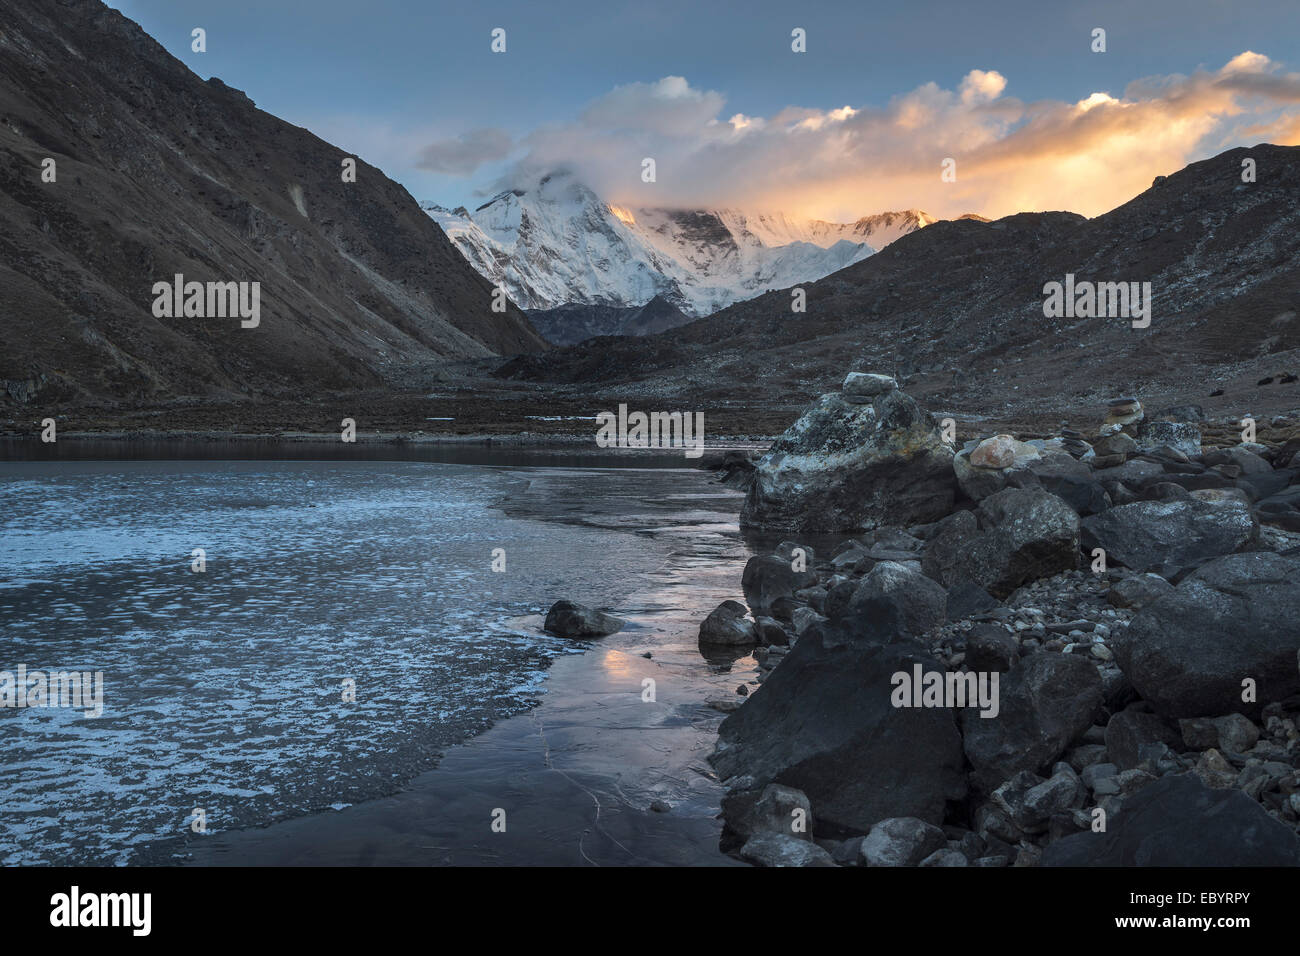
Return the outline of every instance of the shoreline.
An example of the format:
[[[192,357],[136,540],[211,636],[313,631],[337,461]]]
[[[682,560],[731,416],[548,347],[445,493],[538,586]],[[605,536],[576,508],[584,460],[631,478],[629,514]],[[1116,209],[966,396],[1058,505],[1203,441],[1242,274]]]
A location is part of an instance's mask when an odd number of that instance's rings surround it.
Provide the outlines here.
[[[588,642],[582,653],[555,657],[546,672],[538,704],[442,751],[435,767],[416,776],[396,793],[340,809],[324,809],[264,826],[205,835],[184,834],[186,857],[179,857],[175,840],[156,845],[136,859],[142,865],[742,865],[719,850],[721,786],[708,763],[724,713],[709,707],[709,699],[736,698],[738,684],[756,685],[756,662],[746,650],[703,655],[697,641],[700,619],[730,592],[749,552],[733,522],[737,493],[700,477],[700,489],[719,496],[686,524],[670,488],[660,503],[644,499],[636,529],[625,526],[617,504],[576,517],[566,505],[578,500],[544,483],[498,506],[508,514],[664,537],[669,555],[659,573],[630,582],[627,596],[610,610],[628,623],[621,632]],[[506,810],[506,834],[491,831],[493,809]],[[541,614],[515,620],[517,627],[541,630]],[[646,678],[655,681],[655,700],[644,700]]]

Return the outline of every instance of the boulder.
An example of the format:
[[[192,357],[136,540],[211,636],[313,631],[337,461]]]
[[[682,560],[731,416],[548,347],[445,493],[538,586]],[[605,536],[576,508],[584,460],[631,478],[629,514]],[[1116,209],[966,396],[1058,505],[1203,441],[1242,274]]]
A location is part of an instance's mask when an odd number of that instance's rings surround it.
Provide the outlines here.
[[[746,842],[740,850],[740,858],[756,866],[773,867],[837,866],[830,853],[814,843],[785,834],[762,833]]]
[[[1200,426],[1194,422],[1188,421],[1179,422],[1158,420],[1145,420],[1139,424],[1136,430],[1136,439],[1138,450],[1151,451],[1167,446],[1176,450],[1189,458],[1199,456],[1202,450]]]
[[[973,581],[965,579],[956,582],[949,588],[947,598],[947,619],[955,621],[977,614],[989,611],[999,606],[999,601]]]
[[[1007,483],[1013,487],[1038,487],[1062,499],[1080,515],[1094,514],[1111,507],[1111,500],[1105,488],[1087,465],[1065,452],[1049,451],[1038,459],[1032,460],[1023,469],[1009,473]]]
[[[1128,708],[1113,715],[1107,724],[1104,739],[1110,761],[1121,771],[1137,768],[1142,761],[1145,747],[1151,744],[1160,743],[1171,748],[1179,748],[1182,743],[1181,734],[1158,715]]]
[[[736,838],[742,843],[755,836],[766,833],[791,836],[798,839],[811,841],[813,825],[811,806],[806,795],[792,788],[771,784],[763,788],[729,793],[723,798],[722,808],[729,837]],[[796,820],[803,820],[798,829],[795,825]]]
[[[1019,644],[1015,637],[999,625],[986,623],[976,625],[967,638],[966,649],[966,663],[971,670],[978,672],[1004,672],[1010,670],[1019,660]]]
[[[947,801],[960,799],[966,794],[961,741],[951,710],[944,708],[895,708],[891,703],[895,672],[910,673],[917,662],[926,670],[943,670],[922,645],[909,641],[887,643],[888,631],[871,635],[832,622],[811,627],[743,707],[721,723],[718,748],[711,760],[722,778],[751,775],[759,786],[775,782],[805,792],[816,816],[818,836],[863,835],[880,819],[911,815],[935,824],[943,821]]]
[[[936,520],[949,512],[955,493],[951,448],[943,441],[931,416],[906,394],[896,389],[877,394],[867,403],[850,403],[838,394],[826,394],[790,427],[758,463],[741,512],[741,525],[750,528],[832,532],[869,529],[888,524],[903,526]]]
[[[1202,460],[1206,465],[1215,467],[1234,466],[1239,469],[1241,475],[1265,474],[1272,470],[1272,466],[1268,461],[1251,449],[1238,445],[1217,449],[1204,455]]]
[[[1141,610],[1127,627],[1112,634],[1112,645],[1119,665],[1141,697],[1167,718],[1218,716],[1234,711],[1256,717],[1262,706],[1300,692],[1300,672],[1297,668],[1300,634],[1300,560],[1266,551],[1226,556],[1210,562],[1188,576],[1173,591]],[[1253,703],[1242,701],[1243,679],[1254,680],[1257,700]]]
[[[923,868],[934,867],[969,867],[970,863],[966,855],[955,849],[945,847],[932,853],[920,862],[918,866]]]
[[[870,832],[862,841],[860,850],[863,862],[868,867],[894,867],[915,866],[934,852],[945,847],[946,839],[943,829],[920,819],[909,817],[884,819],[873,826]]]
[[[586,638],[607,636],[620,630],[626,623],[622,620],[594,609],[565,600],[556,602],[548,611],[544,624],[544,630],[562,637],[573,638]]]
[[[1058,497],[1040,489],[1008,488],[983,500],[975,513],[958,512],[941,522],[927,543],[922,562],[923,573],[949,587],[963,580],[971,580],[994,596],[1003,599],[1024,583],[1078,567],[1079,557],[1079,518],[1076,512]]]
[[[780,554],[754,555],[747,562],[742,575],[742,588],[746,601],[756,614],[774,608],[780,598],[792,599],[796,591],[815,585],[817,581],[817,574],[811,570],[794,571],[794,559]]]
[[[1259,804],[1237,789],[1211,790],[1191,774],[1172,774],[1150,783],[1124,800],[1119,812],[1111,814],[1105,832],[1084,831],[1049,844],[1041,858],[1042,866],[1159,867],[1251,867],[1300,865],[1300,841],[1290,829],[1270,816]]]
[[[743,604],[733,600],[726,600],[705,618],[701,625],[699,633],[699,642],[703,644],[720,645],[747,645],[756,643],[758,639],[755,624],[746,617],[747,609]]]
[[[1259,525],[1248,506],[1235,499],[1208,502],[1192,498],[1164,501],[1140,501],[1112,508],[1102,513],[1082,519],[1081,545],[1089,552],[1098,547],[1105,549],[1108,563],[1121,564],[1133,570],[1145,571],[1170,566],[1194,566],[1211,558],[1251,549],[1259,540]]]
[[[979,501],[1005,488],[1014,475],[1033,468],[1045,455],[1036,445],[1019,441],[1008,435],[1000,435],[985,440],[972,448],[958,453],[953,460],[954,474],[963,493],[972,500]],[[1075,462],[1066,452],[1058,451],[1053,453]],[[1086,466],[1079,465],[1087,473]]]
[[[1093,664],[1081,656],[1038,653],[1023,659],[1018,666],[1001,676],[999,691],[1000,712],[996,718],[982,718],[977,710],[962,710],[961,722],[965,753],[971,764],[975,780],[987,793],[1020,771],[1036,772],[1055,761],[1092,723],[1102,700],[1102,681]]]
[[[980,442],[969,454],[969,462],[972,467],[1000,470],[1011,468],[1030,459],[1040,457],[1039,448],[1020,441],[1009,435],[998,435]]]
[[[943,587],[923,574],[914,563],[903,564],[891,561],[883,561],[876,564],[858,585],[846,611],[850,617],[867,612],[876,605],[872,598],[891,601],[897,605],[905,636],[919,636],[945,621],[947,595]]]
[[[1106,596],[1109,603],[1114,607],[1139,609],[1153,602],[1173,590],[1173,585],[1159,575],[1152,573],[1132,574],[1111,584]]]
[[[897,381],[893,377],[876,373],[850,372],[846,377],[842,385],[842,392],[845,396],[870,399],[897,389]]]
[[[1126,458],[1138,452],[1138,445],[1134,438],[1121,431],[1117,431],[1099,439],[1093,443],[1093,449],[1098,458],[1108,458],[1112,456],[1119,456]]]
[[[1213,749],[1241,755],[1251,750],[1259,740],[1260,730],[1250,719],[1241,714],[1234,713],[1221,718],[1184,718],[1179,721],[1183,742],[1189,750],[1203,751]]]

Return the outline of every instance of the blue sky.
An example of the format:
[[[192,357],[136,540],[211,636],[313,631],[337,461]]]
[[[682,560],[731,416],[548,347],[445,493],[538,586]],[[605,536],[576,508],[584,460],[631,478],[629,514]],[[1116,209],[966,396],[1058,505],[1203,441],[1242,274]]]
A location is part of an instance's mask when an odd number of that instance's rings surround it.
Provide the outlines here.
[[[395,0],[287,2],[279,0],[118,0],[113,4],[204,78],[215,75],[248,93],[260,107],[365,157],[423,199],[468,205],[531,147],[524,139],[540,127],[564,133],[592,103],[618,87],[636,83],[649,96],[662,77],[683,77],[692,92],[717,94],[720,121],[736,114],[773,119],[789,106],[827,112],[849,104],[864,117],[929,84],[956,92],[972,70],[994,71],[1005,79],[998,102],[1074,104],[1101,90],[1118,98],[1133,80],[1214,71],[1248,49],[1271,59],[1274,73],[1297,69],[1294,39],[1300,36],[1300,2],[1107,2],[897,3],[712,3],[661,1],[638,3],[420,3]],[[421,144],[451,139],[480,128],[502,132],[519,147],[509,161],[487,162],[466,176],[418,168]],[[718,187],[718,177],[703,176],[689,185],[685,174],[660,193],[671,199]],[[814,170],[820,184],[799,202],[827,206],[834,176]],[[507,29],[507,53],[494,55],[488,48],[492,27]],[[190,52],[190,31],[198,25],[207,30],[207,53]],[[790,53],[790,29],[807,29],[808,53]],[[1090,52],[1090,31],[1099,26],[1107,30],[1107,53]],[[988,190],[969,191],[961,198],[994,203],[1016,202]],[[899,207],[930,195],[899,182]],[[1188,150],[1218,148],[1201,129]],[[878,198],[869,191],[858,200],[846,194],[845,211]],[[885,171],[898,160],[873,150]],[[971,156],[980,135],[961,141]],[[1032,108],[1014,118],[1017,125],[1033,119]],[[556,135],[542,154],[555,156]],[[935,150],[954,149],[950,142],[935,142]],[[1031,191],[1022,202],[1046,201]],[[754,182],[754,196],[771,187]],[[584,139],[574,150],[592,150]]]

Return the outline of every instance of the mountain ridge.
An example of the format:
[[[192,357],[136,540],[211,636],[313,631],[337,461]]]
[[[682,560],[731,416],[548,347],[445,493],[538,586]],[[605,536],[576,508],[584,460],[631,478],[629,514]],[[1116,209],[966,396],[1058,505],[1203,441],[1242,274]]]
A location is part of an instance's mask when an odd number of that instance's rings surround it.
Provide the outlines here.
[[[879,213],[848,223],[796,219],[781,213],[752,212],[736,208],[682,209],[626,206],[606,201],[567,171],[559,170],[540,177],[536,183],[501,190],[471,213],[462,206],[452,210],[433,202],[420,203],[482,276],[505,287],[508,294],[528,311],[544,311],[573,305],[640,306],[660,295],[688,315],[702,316],[769,289],[820,278],[868,256],[906,234],[938,220],[918,210]]]
[[[543,350],[547,346],[515,305],[493,313],[492,286],[474,272],[403,188],[357,157],[355,182],[344,182],[341,165],[350,154],[257,108],[250,98],[214,77],[205,82],[126,17],[96,0],[13,0],[0,8],[0,301],[0,394],[18,401],[136,402],[262,396],[406,383],[415,367],[452,360]],[[151,311],[153,284],[178,274],[196,282],[259,282],[262,318],[255,329],[227,319],[157,318]],[[54,181],[41,177],[46,160],[53,161]]]
[[[495,374],[502,379],[599,388],[604,393],[647,393],[665,401],[760,401],[774,389],[808,395],[830,390],[852,369],[890,372],[908,382],[909,392],[953,413],[993,417],[1095,406],[1120,393],[1204,402],[1219,383],[1242,415],[1259,408],[1300,407],[1300,392],[1294,383],[1300,343],[1300,148],[1261,144],[1227,151],[1163,177],[1130,201],[1093,219],[1066,212],[1019,213],[989,223],[966,219],[939,222],[903,237],[881,252],[806,286],[807,312],[792,315],[788,290],[764,294],[662,334],[631,340],[607,338],[553,351],[543,364],[524,356],[505,363]],[[1151,327],[1137,330],[1124,318],[1045,318],[1044,285],[1071,273],[1095,281],[1152,282],[1154,309]],[[1258,162],[1257,182],[1241,182],[1241,160],[1249,156]],[[1287,373],[1256,390],[1254,382]]]

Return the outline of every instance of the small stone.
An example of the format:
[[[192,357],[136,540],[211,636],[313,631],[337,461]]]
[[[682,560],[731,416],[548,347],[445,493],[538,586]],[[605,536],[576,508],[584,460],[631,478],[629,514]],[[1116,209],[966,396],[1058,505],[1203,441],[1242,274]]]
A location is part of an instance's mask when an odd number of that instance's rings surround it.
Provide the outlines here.
[[[850,372],[844,381],[841,391],[846,395],[851,396],[872,397],[895,390],[899,386],[895,378],[886,375],[873,373]]]

